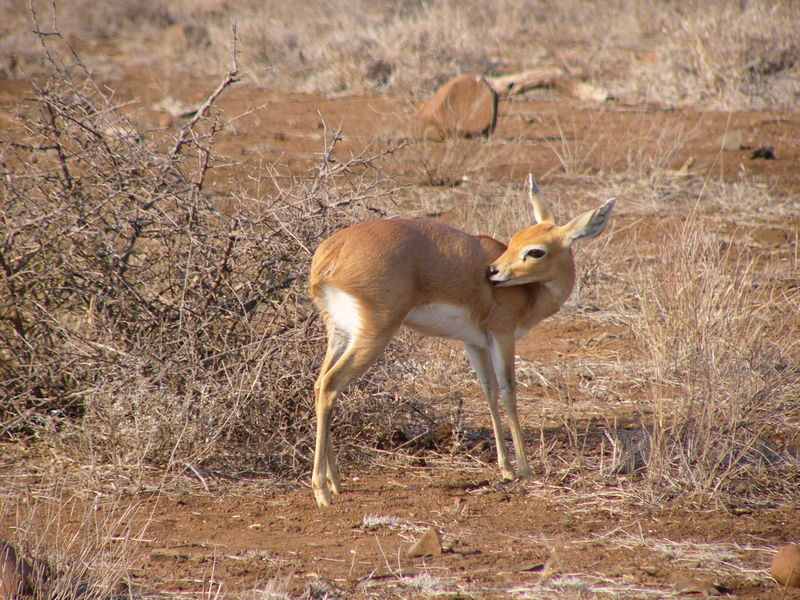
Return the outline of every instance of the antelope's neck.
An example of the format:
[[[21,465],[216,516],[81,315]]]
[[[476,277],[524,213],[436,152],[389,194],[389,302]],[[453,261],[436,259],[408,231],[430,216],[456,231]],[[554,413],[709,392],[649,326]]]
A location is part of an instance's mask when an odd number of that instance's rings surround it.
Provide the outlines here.
[[[575,279],[574,264],[571,269],[566,269],[558,278],[545,282],[529,284],[536,287],[531,290],[532,300],[528,307],[526,323],[528,330],[542,320],[556,313],[570,296],[574,287]]]

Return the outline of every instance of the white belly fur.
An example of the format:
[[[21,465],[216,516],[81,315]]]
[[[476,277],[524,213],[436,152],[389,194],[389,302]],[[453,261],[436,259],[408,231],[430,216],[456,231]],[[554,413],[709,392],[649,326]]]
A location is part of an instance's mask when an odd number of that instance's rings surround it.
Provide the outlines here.
[[[404,325],[427,335],[457,339],[481,347],[487,347],[487,340],[485,334],[471,322],[469,313],[465,309],[445,303],[432,303],[412,309],[404,320]]]

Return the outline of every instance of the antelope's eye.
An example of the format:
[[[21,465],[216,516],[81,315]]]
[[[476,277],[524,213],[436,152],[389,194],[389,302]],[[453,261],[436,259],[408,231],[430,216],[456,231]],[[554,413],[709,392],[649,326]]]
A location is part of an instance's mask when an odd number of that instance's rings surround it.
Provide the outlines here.
[[[536,259],[540,259],[546,255],[546,250],[539,248],[532,248],[526,252],[525,257],[530,257]]]

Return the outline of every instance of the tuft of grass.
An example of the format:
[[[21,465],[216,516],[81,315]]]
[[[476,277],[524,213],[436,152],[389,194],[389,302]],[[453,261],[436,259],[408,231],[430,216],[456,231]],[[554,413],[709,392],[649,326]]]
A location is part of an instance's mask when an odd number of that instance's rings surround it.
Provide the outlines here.
[[[424,531],[426,527],[410,523],[395,516],[385,515],[375,515],[367,514],[362,518],[361,527],[367,530],[374,530],[382,528],[386,528],[395,530],[412,531]]]
[[[257,589],[252,590],[249,595],[256,600],[292,600],[292,596],[290,592],[290,588],[295,571],[291,570],[284,576],[279,575],[270,579],[264,586]],[[309,583],[308,596],[311,598],[327,598],[327,590],[320,585],[313,583]]]
[[[398,582],[402,587],[422,596],[435,596],[436,594],[443,593],[448,589],[448,582],[443,578],[434,576],[426,572],[422,572],[412,576],[400,578]]]
[[[140,507],[125,494],[93,494],[89,492],[71,490],[61,477],[45,477],[42,481],[28,481],[25,494],[20,496],[7,489],[0,504],[0,515],[5,523],[12,522],[9,541],[35,562],[44,577],[34,583],[34,598],[75,598],[100,599],[119,594],[132,594],[135,587],[132,576],[138,544],[145,539],[147,523],[135,529],[131,524],[139,515]]]
[[[573,121],[568,127],[561,123],[561,119],[556,117],[556,125],[558,132],[558,142],[547,140],[547,145],[557,158],[565,175],[569,177],[578,177],[586,175],[591,171],[596,171],[595,162],[595,156],[604,140],[594,135],[592,125],[588,130],[579,133],[573,116]]]
[[[721,498],[727,493],[739,496],[761,493],[758,487],[765,473],[789,472],[797,467],[797,457],[785,452],[784,441],[796,438],[798,409],[795,401],[800,387],[800,372],[792,366],[797,347],[788,312],[773,303],[779,294],[775,284],[762,269],[759,258],[745,248],[720,243],[696,217],[689,217],[682,229],[668,233],[656,259],[635,275],[639,292],[640,317],[634,324],[635,336],[649,360],[654,374],[652,414],[643,416],[650,436],[646,475],[651,488],[693,494],[702,499]]]

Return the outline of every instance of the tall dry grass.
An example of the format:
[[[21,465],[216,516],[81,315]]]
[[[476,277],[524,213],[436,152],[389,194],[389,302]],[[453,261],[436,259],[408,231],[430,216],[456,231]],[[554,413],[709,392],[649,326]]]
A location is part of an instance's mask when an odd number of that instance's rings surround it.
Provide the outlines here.
[[[32,567],[32,598],[102,598],[130,596],[136,587],[134,572],[136,563],[135,554],[145,535],[147,516],[139,505],[131,502],[127,495],[116,493],[98,493],[94,490],[78,489],[59,475],[57,469],[43,477],[18,474],[19,479],[14,487],[4,480],[4,492],[0,501],[0,514],[10,526],[4,530],[4,537]]]
[[[800,391],[800,372],[795,364],[798,348],[795,317],[782,296],[780,281],[756,254],[741,245],[723,243],[708,232],[701,219],[689,216],[682,228],[666,232],[659,254],[634,273],[638,291],[639,313],[632,325],[636,338],[652,368],[651,402],[643,419],[650,443],[645,455],[645,477],[651,490],[668,494],[683,493],[706,499],[748,496],[790,490],[797,485],[796,443],[800,434],[800,415],[796,400]]]
[[[778,3],[757,2],[747,3],[713,2],[686,5],[678,4],[663,13],[653,15],[660,28],[649,60],[633,64],[627,89],[638,99],[680,105],[704,105],[726,110],[761,109],[795,105],[800,91],[800,26],[796,18],[800,4],[794,1]]]
[[[699,3],[620,0],[602,3],[574,0],[554,4],[540,0],[483,3],[472,1],[413,2],[317,0],[303,3],[265,3],[252,0],[232,4],[217,0],[162,2],[88,2],[84,0],[58,0],[54,16],[49,0],[32,1],[47,28],[53,23],[70,39],[88,51],[86,59],[98,73],[120,73],[116,53],[126,54],[131,64],[199,74],[220,72],[227,63],[227,42],[231,24],[237,22],[242,38],[242,65],[249,80],[265,88],[330,93],[388,92],[423,98],[456,73],[477,72],[490,75],[523,70],[537,65],[561,67],[573,76],[597,82],[625,101],[676,105],[693,104],[735,110],[797,105],[800,66],[800,30],[797,1],[732,3],[721,0]],[[17,2],[6,0],[0,6],[5,35],[0,36],[0,72],[13,77],[33,72],[43,64],[30,35],[30,14]]]

